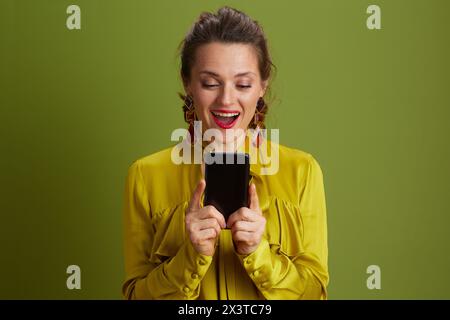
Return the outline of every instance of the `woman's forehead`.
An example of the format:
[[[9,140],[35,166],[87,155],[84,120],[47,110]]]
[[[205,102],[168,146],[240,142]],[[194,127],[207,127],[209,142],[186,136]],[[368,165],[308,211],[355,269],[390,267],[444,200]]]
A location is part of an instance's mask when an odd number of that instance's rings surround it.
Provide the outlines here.
[[[211,75],[224,76],[253,76],[258,74],[258,61],[256,51],[251,45],[245,44],[241,44],[211,43],[200,47],[197,49],[195,62],[193,68],[198,73],[210,73]]]

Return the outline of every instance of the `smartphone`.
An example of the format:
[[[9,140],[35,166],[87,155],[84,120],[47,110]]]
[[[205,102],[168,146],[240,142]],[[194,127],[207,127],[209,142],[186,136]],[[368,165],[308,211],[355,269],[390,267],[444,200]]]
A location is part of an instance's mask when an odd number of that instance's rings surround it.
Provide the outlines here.
[[[224,215],[225,221],[227,221],[229,216],[239,208],[248,206],[248,189],[250,177],[249,168],[249,155],[245,153],[213,153],[205,154],[205,174],[206,186],[204,200],[204,206],[211,205]]]

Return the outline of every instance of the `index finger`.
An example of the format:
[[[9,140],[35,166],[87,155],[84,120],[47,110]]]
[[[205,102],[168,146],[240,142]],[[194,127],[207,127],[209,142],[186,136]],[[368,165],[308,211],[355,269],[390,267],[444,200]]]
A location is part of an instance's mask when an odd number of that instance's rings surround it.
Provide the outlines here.
[[[256,187],[255,184],[252,183],[249,189],[249,193],[250,203],[249,208],[254,211],[260,214],[261,214],[260,208],[259,205],[259,199],[256,191]]]
[[[189,204],[189,211],[192,211],[200,209],[200,205],[201,197],[205,189],[206,185],[206,183],[204,179],[201,179],[198,184],[193,194]]]

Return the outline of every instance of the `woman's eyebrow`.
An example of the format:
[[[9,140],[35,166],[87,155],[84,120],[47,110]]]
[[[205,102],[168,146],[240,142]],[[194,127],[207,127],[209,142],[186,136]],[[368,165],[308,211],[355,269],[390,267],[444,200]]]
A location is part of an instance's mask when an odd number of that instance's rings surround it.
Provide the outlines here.
[[[206,74],[217,77],[220,77],[220,75],[214,72],[208,70],[204,70],[199,73],[201,74]],[[236,74],[234,77],[238,77],[250,75],[257,75],[253,72],[247,71],[248,72],[244,72]]]
[[[205,70],[203,71],[201,71],[200,74],[206,74],[217,77],[220,77],[219,74],[216,73],[211,71]]]
[[[235,75],[235,77],[245,76],[250,75],[257,75],[253,72],[248,71],[246,72],[240,73]]]

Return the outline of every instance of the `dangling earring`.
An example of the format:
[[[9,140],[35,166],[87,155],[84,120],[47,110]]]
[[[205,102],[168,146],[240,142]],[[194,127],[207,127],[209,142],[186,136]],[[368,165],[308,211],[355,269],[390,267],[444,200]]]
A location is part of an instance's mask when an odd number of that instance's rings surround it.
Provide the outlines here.
[[[253,145],[259,147],[262,142],[262,138],[263,138],[261,133],[260,130],[265,128],[264,120],[265,112],[266,105],[264,100],[261,96],[258,100],[256,108],[251,127],[256,130],[255,131],[255,132],[253,140]]]
[[[195,139],[194,132],[194,123],[197,119],[197,117],[193,103],[193,99],[188,95],[187,94],[184,100],[183,110],[184,114],[184,119],[189,125],[188,131],[189,131],[191,139],[190,140],[191,143],[194,143],[194,137]]]
[[[258,100],[255,112],[255,114],[252,120],[252,127],[256,129],[258,126],[260,129],[264,129],[265,128],[264,119],[266,104],[263,98],[261,96]]]

